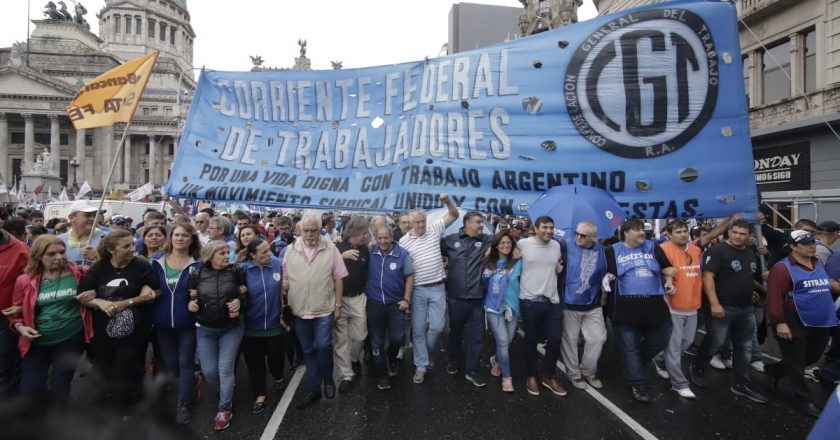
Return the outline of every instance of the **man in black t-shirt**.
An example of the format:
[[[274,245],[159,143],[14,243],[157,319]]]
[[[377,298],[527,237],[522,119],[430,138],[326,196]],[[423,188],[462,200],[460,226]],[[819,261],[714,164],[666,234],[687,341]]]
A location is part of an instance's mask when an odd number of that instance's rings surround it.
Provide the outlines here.
[[[335,245],[341,254],[349,274],[344,280],[344,292],[342,298],[342,314],[335,322],[333,339],[334,345],[334,362],[337,373],[341,380],[338,389],[341,394],[350,390],[356,371],[360,371],[359,361],[367,333],[366,310],[366,297],[364,290],[367,280],[369,257],[369,249],[367,245],[369,223],[363,216],[353,216],[344,226],[342,237],[342,242]]]
[[[751,388],[749,372],[753,337],[756,331],[756,325],[753,309],[753,289],[764,290],[755,278],[755,273],[759,270],[756,254],[747,246],[753,226],[743,220],[735,220],[729,228],[728,237],[725,241],[714,246],[705,254],[703,268],[703,286],[705,294],[704,311],[707,332],[690,372],[691,382],[700,387],[707,387],[705,369],[712,357],[721,347],[729,332],[733,341],[733,357],[735,380],[730,389],[734,394],[740,395],[758,403],[767,403],[767,399],[762,395]]]

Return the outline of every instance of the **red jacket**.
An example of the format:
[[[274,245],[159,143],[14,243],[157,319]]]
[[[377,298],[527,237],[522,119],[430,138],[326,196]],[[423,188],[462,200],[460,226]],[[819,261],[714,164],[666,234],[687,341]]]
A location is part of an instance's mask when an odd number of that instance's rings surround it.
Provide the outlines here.
[[[12,306],[13,290],[17,277],[23,273],[28,261],[30,251],[26,244],[18,240],[3,230],[0,234],[9,241],[0,244],[0,311]],[[4,315],[0,314],[0,325],[7,319]]]
[[[18,277],[16,282],[13,300],[13,304],[22,306],[22,312],[10,320],[12,329],[19,321],[30,328],[35,328],[35,307],[40,288],[41,273],[31,276],[23,274]],[[80,314],[83,320],[85,341],[89,343],[93,335],[93,320],[92,313],[84,306],[80,304]],[[87,270],[84,268],[79,268],[70,262],[69,268],[78,284]],[[19,346],[21,356],[25,356],[31,346],[31,342],[25,338],[19,337]]]

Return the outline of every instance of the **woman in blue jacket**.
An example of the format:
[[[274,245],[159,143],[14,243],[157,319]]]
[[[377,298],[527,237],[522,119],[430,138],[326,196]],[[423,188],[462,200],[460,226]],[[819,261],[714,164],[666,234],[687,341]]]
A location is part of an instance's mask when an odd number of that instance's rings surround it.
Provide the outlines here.
[[[246,260],[243,265],[246,275],[249,299],[249,306],[245,314],[245,331],[242,343],[242,351],[244,355],[255,400],[251,413],[258,414],[265,410],[267,397],[266,386],[266,362],[275,382],[275,390],[279,392],[283,387],[284,357],[283,335],[289,327],[282,321],[281,312],[283,307],[281,293],[282,265],[281,260],[272,255],[268,241],[256,237],[251,239],[245,248]]]
[[[484,304],[486,319],[496,341],[496,354],[490,358],[491,364],[491,376],[502,376],[502,391],[507,392],[513,392],[512,376],[510,367],[509,346],[515,333],[517,322],[520,316],[519,301],[519,280],[521,273],[522,261],[513,259],[514,240],[509,230],[496,235],[484,260],[484,269],[483,276],[487,291]]]
[[[161,296],[156,299],[154,305],[154,325],[164,365],[168,372],[178,377],[178,396],[176,410],[176,424],[187,424],[190,420],[189,404],[193,403],[195,393],[195,377],[193,373],[196,345],[195,316],[188,311],[189,293],[189,276],[191,269],[199,265],[200,253],[200,243],[195,229],[188,223],[176,223],[169,234],[161,252],[152,260],[152,264],[160,280]]]

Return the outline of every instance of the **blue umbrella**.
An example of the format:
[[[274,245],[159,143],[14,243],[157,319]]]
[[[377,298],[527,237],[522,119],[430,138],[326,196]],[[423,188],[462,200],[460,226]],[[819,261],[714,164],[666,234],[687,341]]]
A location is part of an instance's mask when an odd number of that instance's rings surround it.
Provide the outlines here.
[[[549,189],[530,205],[527,211],[529,216],[534,224],[538,216],[548,215],[554,220],[555,230],[555,235],[571,238],[578,223],[582,221],[590,221],[597,226],[597,235],[598,239],[611,237],[627,216],[626,212],[621,208],[612,195],[601,189],[577,184],[558,186]]]

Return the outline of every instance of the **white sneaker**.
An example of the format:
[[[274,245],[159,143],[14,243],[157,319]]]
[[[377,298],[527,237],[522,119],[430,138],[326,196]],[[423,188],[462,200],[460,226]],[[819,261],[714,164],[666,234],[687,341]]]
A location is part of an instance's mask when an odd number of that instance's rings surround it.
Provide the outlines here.
[[[714,355],[712,359],[709,361],[709,365],[710,365],[714,368],[720,370],[724,370],[727,368],[726,366],[719,356],[720,355]]]
[[[680,397],[682,397],[686,399],[696,399],[696,397],[692,390],[688,387],[677,389],[672,387],[672,390],[676,391]]]
[[[817,376],[817,372],[819,371],[819,367],[809,367],[804,369],[804,375],[805,379],[811,380],[811,381],[819,383],[820,381]]]
[[[755,361],[750,364],[752,368],[756,371],[761,372],[765,372],[765,365],[763,361]]]
[[[668,373],[666,369],[661,367],[658,362],[654,360],[653,362],[652,362],[659,377],[666,380],[670,378]]]

